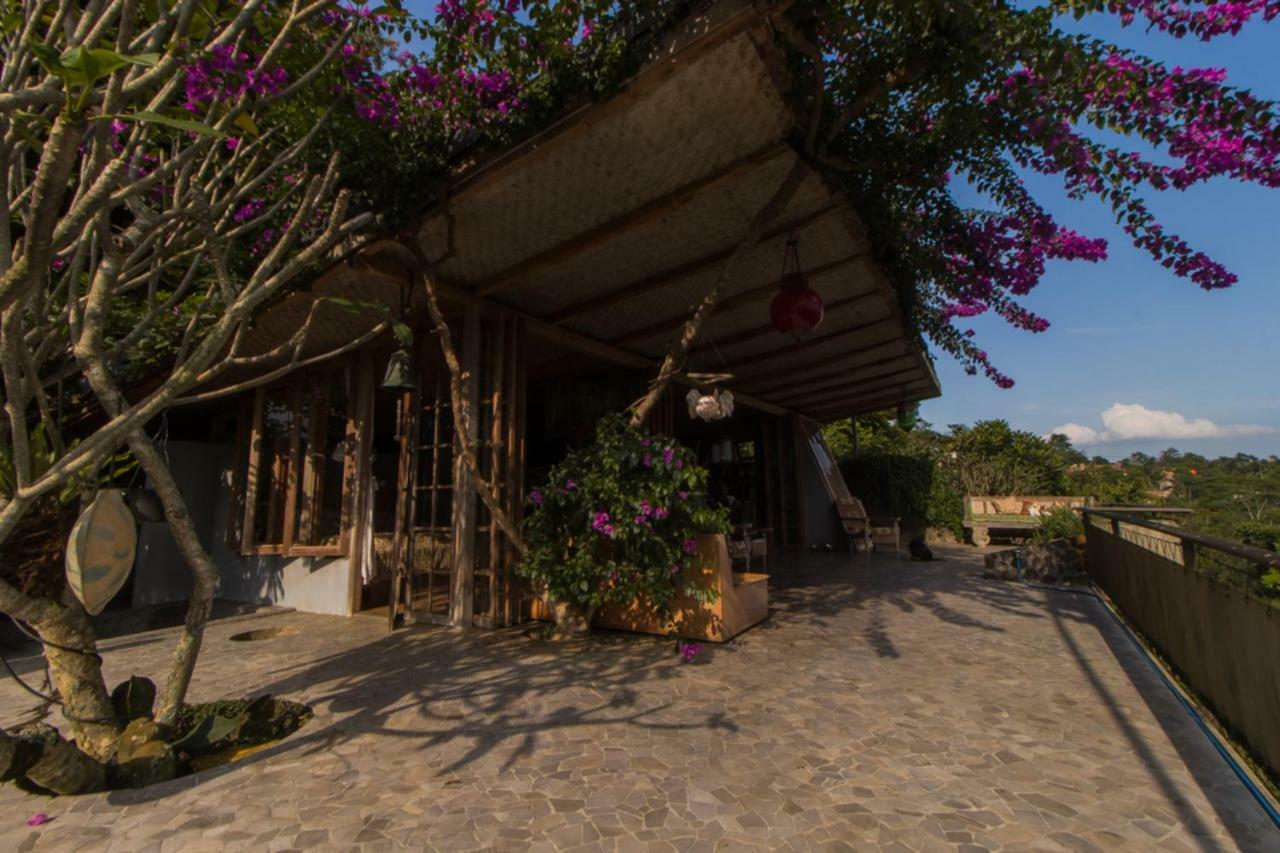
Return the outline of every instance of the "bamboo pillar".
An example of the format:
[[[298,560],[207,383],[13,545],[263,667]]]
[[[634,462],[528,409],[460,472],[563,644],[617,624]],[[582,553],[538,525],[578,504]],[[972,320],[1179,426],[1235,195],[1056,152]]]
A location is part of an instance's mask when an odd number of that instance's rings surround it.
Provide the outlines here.
[[[476,508],[476,484],[460,453],[455,453],[454,471],[453,546],[452,585],[450,599],[449,624],[455,627],[471,627],[473,623]],[[461,363],[464,374],[465,391],[467,403],[466,412],[453,412],[455,418],[466,418],[465,435],[477,436],[476,414],[478,407],[478,382],[481,326],[479,305],[468,305],[464,315]]]

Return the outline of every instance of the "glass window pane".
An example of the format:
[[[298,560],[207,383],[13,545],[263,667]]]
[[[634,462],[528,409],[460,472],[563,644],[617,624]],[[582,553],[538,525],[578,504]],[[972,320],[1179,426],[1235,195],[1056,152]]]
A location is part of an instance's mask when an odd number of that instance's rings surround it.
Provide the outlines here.
[[[259,545],[278,545],[283,543],[283,535],[290,452],[290,441],[294,418],[288,387],[278,387],[266,390],[258,440],[252,449],[257,479],[254,512],[253,543]]]

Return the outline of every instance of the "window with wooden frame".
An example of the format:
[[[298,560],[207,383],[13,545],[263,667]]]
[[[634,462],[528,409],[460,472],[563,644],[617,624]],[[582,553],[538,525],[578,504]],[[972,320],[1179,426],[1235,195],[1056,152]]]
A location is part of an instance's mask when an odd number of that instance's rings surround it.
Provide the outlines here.
[[[240,469],[244,472],[243,521],[240,527],[240,551],[245,554],[336,555],[348,553],[354,489],[356,426],[352,414],[354,372],[349,365],[297,373],[283,383],[260,388],[256,390],[241,451],[248,457]]]

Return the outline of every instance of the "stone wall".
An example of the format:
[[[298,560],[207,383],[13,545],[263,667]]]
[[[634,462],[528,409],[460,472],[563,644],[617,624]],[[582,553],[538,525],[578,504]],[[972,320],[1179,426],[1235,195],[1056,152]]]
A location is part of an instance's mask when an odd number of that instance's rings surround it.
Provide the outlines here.
[[[1041,544],[1035,544],[986,554],[984,576],[1002,580],[1019,580],[1036,583],[1074,585],[1088,583],[1082,551],[1073,540],[1059,539]]]

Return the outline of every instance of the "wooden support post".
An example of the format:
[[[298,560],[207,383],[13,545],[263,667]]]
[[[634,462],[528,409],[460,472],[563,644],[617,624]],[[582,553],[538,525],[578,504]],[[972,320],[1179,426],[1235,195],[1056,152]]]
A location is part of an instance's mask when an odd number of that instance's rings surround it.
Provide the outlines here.
[[[455,456],[453,520],[453,559],[449,622],[451,626],[469,628],[473,625],[474,605],[474,581],[476,509],[476,486],[472,473],[458,452]],[[464,387],[467,401],[466,412],[453,412],[455,418],[465,419],[464,429],[457,432],[472,436],[477,436],[478,384],[481,327],[479,306],[469,304],[465,310],[461,359]]]
[[[362,602],[362,592],[365,561],[373,558],[369,544],[369,509],[373,499],[372,486],[371,455],[373,432],[374,384],[372,356],[368,349],[362,349],[353,368],[354,374],[352,385],[355,391],[351,412],[354,437],[348,432],[348,451],[354,458],[352,475],[350,530],[348,546],[350,578],[348,609],[349,616],[359,612]]]

